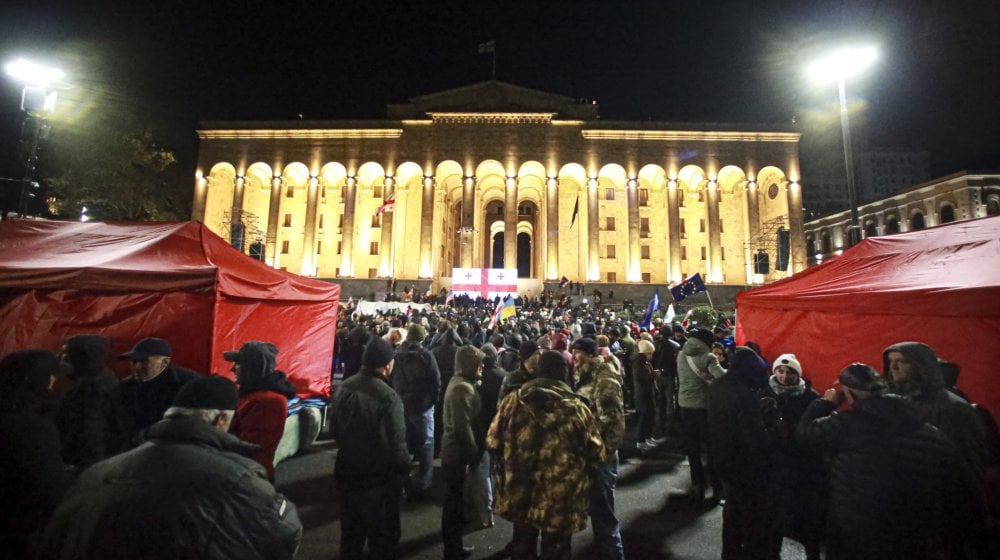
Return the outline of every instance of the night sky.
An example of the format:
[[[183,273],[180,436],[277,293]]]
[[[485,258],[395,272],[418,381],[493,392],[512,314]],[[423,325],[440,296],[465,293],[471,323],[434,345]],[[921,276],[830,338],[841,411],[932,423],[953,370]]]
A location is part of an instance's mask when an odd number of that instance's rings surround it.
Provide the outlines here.
[[[861,145],[919,148],[930,152],[933,177],[960,170],[999,171],[1000,163],[1000,1],[815,1],[425,2],[336,1],[228,2],[215,0],[102,3],[37,1],[0,7],[0,57],[4,62],[23,54],[61,65],[72,88],[61,93],[61,113],[53,124],[53,134],[100,116],[136,115],[155,129],[158,142],[178,153],[180,177],[190,178],[194,170],[199,120],[383,118],[385,104],[490,79],[491,56],[477,53],[477,44],[493,39],[497,45],[497,80],[599,102],[603,119],[785,124],[802,132],[803,180],[807,185],[811,156],[840,150],[835,84],[817,85],[806,79],[807,62],[845,39],[876,44],[881,57],[872,69],[848,82],[854,135]],[[0,169],[15,174],[14,147],[20,127],[19,87],[4,76],[0,90]]]

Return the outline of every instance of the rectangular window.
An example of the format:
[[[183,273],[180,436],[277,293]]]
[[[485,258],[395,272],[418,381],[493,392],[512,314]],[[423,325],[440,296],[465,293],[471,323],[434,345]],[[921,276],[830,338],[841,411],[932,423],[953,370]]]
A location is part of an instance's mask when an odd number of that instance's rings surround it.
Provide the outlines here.
[[[382,218],[382,214],[377,214],[372,217],[371,227],[373,228],[377,228],[381,227]]]
[[[647,206],[648,204],[649,193],[649,189],[644,188],[640,188],[638,191],[638,202],[639,206]]]
[[[320,196],[325,202],[325,199],[327,195],[327,188],[324,184],[321,188],[320,192]]]
[[[286,197],[289,198],[294,198],[295,192],[294,186],[288,185],[286,189]]]
[[[617,279],[616,272],[607,272],[607,282],[612,283],[618,282],[617,281]]]
[[[281,253],[284,254],[288,254],[289,252],[290,242],[287,240],[283,241],[282,242],[282,246]]]
[[[724,233],[723,221],[720,219],[718,223],[719,225],[719,231],[720,233]]]
[[[615,189],[612,187],[608,187],[610,188],[605,188],[604,193],[605,191],[605,200],[608,201],[614,201],[615,199]]]
[[[687,260],[687,248],[683,246],[681,248],[681,259],[683,260]]]
[[[322,253],[322,241],[318,241],[317,244],[316,249],[316,253],[317,255],[321,255]]]
[[[343,228],[344,226],[344,214],[340,214],[338,218],[338,228]]]
[[[375,268],[369,268],[368,271],[368,278],[370,279],[374,279],[378,277],[378,270]]]
[[[699,190],[698,193],[698,202],[704,202],[704,191]]]
[[[615,247],[614,245],[608,245],[606,249],[606,257],[610,259],[616,258],[616,254]]]
[[[703,261],[707,260],[707,251],[706,247],[702,246],[701,249],[701,260]]]
[[[641,246],[641,258],[644,259],[650,259],[650,246],[646,245],[642,245],[644,246]]]
[[[291,227],[292,225],[292,214],[289,213],[284,215],[284,219],[283,226],[286,227]]]
[[[340,268],[338,267],[334,269],[334,277],[339,277],[340,275]]]
[[[318,227],[319,229],[323,229],[324,225],[324,215],[320,213]]]
[[[640,218],[640,236],[646,238],[650,237],[649,222],[649,218]]]
[[[378,255],[379,253],[379,242],[371,242],[370,249],[370,255]]]
[[[683,191],[678,192],[678,207],[681,208],[685,207],[685,197]]]
[[[641,277],[642,282],[647,284],[651,283],[651,274],[649,273],[643,273],[642,272]]]
[[[699,231],[703,234],[706,230],[706,226],[705,221],[704,219],[700,219],[699,224]]]
[[[680,231],[681,235],[686,234],[686,219],[682,218],[680,220]]]
[[[724,261],[725,259],[725,247],[720,247],[720,260]]]
[[[373,186],[373,195],[371,195],[375,198],[381,198],[383,195],[383,185],[377,185]]]
[[[615,218],[613,217],[607,217],[606,219],[605,230],[608,231],[615,231]]]

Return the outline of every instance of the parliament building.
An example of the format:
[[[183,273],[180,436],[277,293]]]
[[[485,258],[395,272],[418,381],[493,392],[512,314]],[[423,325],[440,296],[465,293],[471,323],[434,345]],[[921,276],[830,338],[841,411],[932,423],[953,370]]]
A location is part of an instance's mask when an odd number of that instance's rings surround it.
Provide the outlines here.
[[[651,121],[633,122],[601,120],[596,103],[493,81],[422,96],[388,107],[386,120],[207,122],[198,131],[200,146],[192,216],[252,256],[278,268],[306,276],[385,285],[389,278],[436,290],[449,287],[453,268],[518,268],[520,290],[536,294],[543,284],[565,278],[574,282],[665,285],[700,272],[707,284],[740,287],[777,280],[807,267],[798,158],[799,133],[771,126],[684,125]]]

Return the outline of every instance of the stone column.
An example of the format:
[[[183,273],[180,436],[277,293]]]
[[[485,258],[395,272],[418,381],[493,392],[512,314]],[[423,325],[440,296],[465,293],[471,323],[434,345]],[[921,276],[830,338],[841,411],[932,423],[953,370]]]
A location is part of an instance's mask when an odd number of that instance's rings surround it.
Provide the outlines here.
[[[638,203],[638,182],[636,178],[629,178],[626,185],[628,232],[627,244],[626,281],[631,282],[637,282],[641,280],[640,256],[640,221]]]
[[[383,277],[392,277],[394,274],[394,263],[393,228],[395,211],[393,209],[382,213],[381,218],[381,231],[379,275]],[[387,175],[385,178],[383,192],[383,203],[395,197],[395,183],[393,177]]]
[[[431,278],[433,273],[432,250],[433,233],[435,224],[434,217],[434,191],[435,181],[433,176],[424,176],[422,184],[421,221],[421,230],[419,242],[420,259],[419,264],[419,277],[424,278]]]
[[[599,260],[600,256],[599,247],[599,213],[598,180],[592,177],[588,182],[587,195],[587,229],[588,233],[587,258],[587,268],[586,281],[600,281],[600,273]]]
[[[669,179],[667,193],[667,223],[669,254],[668,275],[667,282],[679,282],[681,278],[681,232],[679,210],[679,197],[684,195],[679,191],[676,179]]]
[[[304,276],[316,276],[316,245],[315,241],[317,226],[317,212],[319,188],[319,181],[316,176],[312,176],[309,180],[307,190],[307,203],[303,243],[303,251],[300,274]]]
[[[473,268],[473,263],[474,243],[475,239],[474,230],[474,224],[475,210],[474,206],[476,179],[474,176],[466,176],[463,181],[463,189],[462,196],[460,246],[462,268]]]
[[[507,177],[505,184],[504,225],[504,268],[517,268],[517,234],[518,212],[517,204],[518,198],[518,186],[516,177]]]
[[[546,196],[545,200],[546,210],[546,221],[544,233],[546,237],[546,267],[547,271],[545,277],[550,280],[559,280],[561,276],[559,268],[558,251],[559,217],[558,196],[559,181],[556,177],[549,177],[546,183]]]
[[[192,220],[204,223],[207,200],[207,179],[203,176],[199,174],[196,179],[193,205],[192,208]]]
[[[356,200],[357,180],[355,176],[348,176],[344,188],[344,206],[343,215],[344,215],[341,246],[342,252],[342,257],[340,271],[340,277],[355,277],[353,256],[354,252]]]
[[[721,237],[719,222],[719,205],[720,195],[717,181],[713,179],[708,181],[706,201],[707,208],[706,217],[707,251],[706,282],[722,282],[722,271],[720,255]]]
[[[791,273],[798,273],[807,267],[807,257],[804,238],[804,217],[802,200],[801,187],[797,181],[793,181],[788,184],[787,191],[787,200],[789,221],[790,249],[790,263]]]
[[[280,175],[275,175],[272,179],[270,200],[269,204],[267,228],[267,237],[265,241],[265,254],[269,253],[271,255],[270,262],[274,268],[279,268],[280,264],[280,258],[278,240],[282,184],[282,179]]]

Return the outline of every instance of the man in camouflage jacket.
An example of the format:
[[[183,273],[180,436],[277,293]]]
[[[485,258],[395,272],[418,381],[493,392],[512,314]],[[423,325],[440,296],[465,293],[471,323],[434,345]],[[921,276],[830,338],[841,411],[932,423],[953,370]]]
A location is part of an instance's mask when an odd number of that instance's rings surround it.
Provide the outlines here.
[[[572,391],[565,382],[568,365],[560,352],[549,351],[542,354],[535,376],[503,400],[488,432],[487,445],[495,457],[495,511],[515,524],[511,554],[513,559],[537,558],[538,537],[541,532],[541,557],[548,559],[569,559],[572,533],[585,529],[592,474],[604,461],[604,446],[596,421],[586,402]]]
[[[618,458],[617,451],[623,440],[625,428],[623,396],[621,379],[598,355],[598,348],[595,339],[581,338],[572,344],[575,372],[578,377],[577,394],[586,399],[597,420],[605,448],[605,461],[595,473],[591,487],[589,511],[596,542],[602,560],[623,560],[624,556],[619,522],[615,514],[614,494],[618,473]]]

